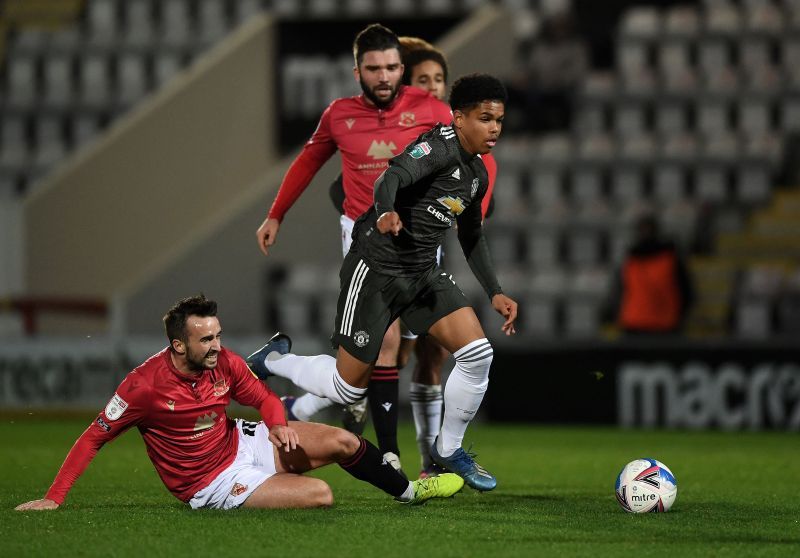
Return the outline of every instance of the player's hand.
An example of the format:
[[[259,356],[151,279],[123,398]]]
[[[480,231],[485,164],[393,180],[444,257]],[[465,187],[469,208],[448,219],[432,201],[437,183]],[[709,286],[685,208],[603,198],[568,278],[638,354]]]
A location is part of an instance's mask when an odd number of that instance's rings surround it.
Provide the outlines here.
[[[493,308],[505,318],[505,321],[501,329],[506,335],[511,335],[515,333],[515,328],[514,323],[517,317],[517,310],[518,306],[516,302],[502,293],[494,295],[491,301]]]
[[[399,235],[399,231],[403,228],[403,224],[398,213],[396,212],[384,212],[378,219],[376,224],[378,229],[381,234],[385,234],[390,233],[395,236]]]
[[[277,448],[283,448],[287,452],[296,449],[299,441],[299,438],[297,432],[289,426],[281,425],[274,425],[269,430],[269,439]]]
[[[59,508],[59,504],[52,500],[46,498],[44,499],[34,500],[19,505],[14,509],[17,511],[28,511],[51,510]]]
[[[276,219],[267,217],[258,229],[256,233],[258,244],[260,249],[264,255],[268,255],[269,248],[275,243],[278,232],[281,223]]]

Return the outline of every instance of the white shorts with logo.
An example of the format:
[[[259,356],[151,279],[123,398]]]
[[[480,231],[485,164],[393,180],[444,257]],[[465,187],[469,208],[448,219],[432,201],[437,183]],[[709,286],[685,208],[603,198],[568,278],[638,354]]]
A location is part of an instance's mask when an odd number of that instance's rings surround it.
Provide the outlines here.
[[[354,221],[345,215],[340,216],[340,223],[342,231],[342,246],[343,256],[346,256],[349,251],[352,241],[352,233],[354,225]],[[401,322],[401,336],[406,339],[416,339],[418,336],[412,332]],[[441,264],[442,258],[442,246],[439,246],[437,252],[437,263]]]
[[[276,473],[273,445],[268,439],[269,431],[263,422],[251,422],[236,418],[236,429],[238,437],[238,449],[236,457],[229,467],[224,470],[205,488],[197,492],[188,503],[194,509],[202,508],[223,509],[239,508],[259,486]]]

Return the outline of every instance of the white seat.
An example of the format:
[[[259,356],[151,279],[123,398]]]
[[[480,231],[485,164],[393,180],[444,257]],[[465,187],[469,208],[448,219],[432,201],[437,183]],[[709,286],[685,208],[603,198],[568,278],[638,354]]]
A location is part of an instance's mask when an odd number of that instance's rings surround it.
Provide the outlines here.
[[[415,14],[416,6],[414,0],[393,0],[393,1],[385,3],[383,8],[387,15],[398,16],[406,16]],[[348,0],[348,10],[352,13],[366,12],[370,13],[374,8],[374,3],[370,0]],[[370,3],[370,6],[365,6]]]
[[[758,164],[752,163],[740,165],[735,172],[734,181],[737,199],[744,204],[761,204],[769,200],[771,192],[771,175],[770,168],[764,163]]]
[[[16,173],[22,170],[27,164],[29,155],[28,148],[28,143],[25,120],[21,117],[10,115],[4,115],[0,122],[0,169],[12,173]]]
[[[653,169],[653,198],[660,202],[670,202],[683,199],[685,195],[686,174],[684,166],[679,164],[664,162],[659,162]]]
[[[302,7],[300,3],[294,0],[272,0],[272,11],[278,15],[284,17],[291,16],[295,16],[301,13],[301,9]]]
[[[739,114],[738,121],[738,127],[740,131],[750,135],[768,132],[772,128],[771,117],[771,106],[767,99],[759,96],[760,97],[745,98],[739,103],[738,110]]]
[[[307,8],[306,8],[308,15],[318,18],[327,17],[335,17],[337,10],[337,2],[334,0],[309,0]]]
[[[602,237],[597,230],[583,228],[569,233],[566,238],[566,243],[567,261],[576,266],[580,266],[595,265],[600,261],[602,253]]]
[[[614,130],[619,134],[626,136],[643,134],[646,130],[647,126],[646,122],[647,120],[645,106],[642,104],[627,102],[616,106],[614,113]]]
[[[567,283],[565,274],[563,270],[559,268],[552,267],[535,270],[531,275],[529,286],[529,293],[536,299],[561,299],[565,295]]]
[[[263,10],[260,0],[235,0],[234,7],[234,19],[238,22],[243,22],[252,17],[262,12]]]
[[[611,197],[614,201],[626,204],[644,199],[645,195],[645,176],[642,168],[627,166],[617,166],[611,170],[610,181]]]
[[[36,60],[31,56],[25,56],[19,55],[14,57],[9,57],[7,65],[6,97],[8,105],[15,108],[28,108],[34,105],[38,97],[36,74]]]
[[[168,51],[161,51],[156,54],[154,61],[154,74],[157,85],[161,86],[171,79],[175,75],[180,71],[181,67],[180,57],[177,53]]]
[[[520,259],[518,240],[518,234],[516,230],[510,227],[496,226],[494,222],[487,226],[487,238],[492,256],[493,261],[501,266],[506,265],[515,265],[519,263]]]
[[[80,61],[80,79],[79,83],[80,101],[83,107],[98,108],[105,107],[109,103],[111,96],[111,87],[110,70],[108,60],[103,54],[86,53]]]
[[[660,103],[655,106],[655,130],[662,134],[672,134],[685,132],[688,128],[688,117],[686,108],[682,103],[666,101]]]
[[[114,0],[91,0],[87,2],[86,11],[86,16],[88,27],[89,39],[91,43],[101,45],[110,45],[116,42],[119,35],[119,31],[117,21],[117,2]]]
[[[154,23],[152,10],[149,0],[124,0],[123,5],[125,13],[125,33],[124,40],[128,45],[141,47],[146,46],[152,43],[154,36]]]
[[[600,303],[594,301],[582,299],[568,299],[564,305],[564,332],[568,337],[577,338],[589,338],[597,336],[600,328],[599,311]]]
[[[697,46],[698,54],[698,64],[700,69],[705,72],[713,71],[717,68],[730,66],[732,59],[731,49],[727,41],[721,39],[711,38],[706,38],[701,40]]]
[[[560,168],[553,166],[543,166],[532,169],[531,178],[531,192],[534,203],[538,205],[545,205],[553,202],[559,199],[563,196],[562,173]]]
[[[166,45],[177,47],[185,46],[191,42],[193,30],[189,6],[186,0],[161,0],[161,17],[159,29],[159,38],[162,43]]]
[[[96,136],[99,129],[99,124],[96,116],[85,113],[73,114],[72,126],[72,138],[73,146],[77,148],[92,140]]]
[[[765,300],[755,299],[746,299],[738,301],[736,313],[736,329],[738,336],[750,339],[764,339],[770,336],[772,332],[771,321],[771,306],[769,302]]]
[[[636,7],[629,9],[623,14],[619,32],[620,38],[633,38],[652,41],[655,40],[661,31],[661,19],[659,10],[653,7]]]
[[[523,328],[525,332],[529,332],[535,337],[550,337],[555,336],[558,332],[558,305],[555,301],[533,298],[523,302],[520,314],[520,318],[523,323]]]
[[[571,171],[571,196],[574,201],[585,204],[598,203],[604,198],[603,187],[603,171],[595,166],[578,166]]]
[[[747,38],[740,44],[739,51],[739,66],[749,72],[762,66],[771,64],[770,43],[766,38],[760,37],[754,38]]]
[[[718,165],[709,165],[704,163],[699,165],[695,170],[695,180],[694,178],[695,190],[694,197],[699,200],[714,203],[722,203],[728,201],[728,175],[726,169]]]
[[[698,131],[707,134],[722,134],[727,132],[731,129],[730,120],[730,111],[727,102],[720,99],[713,99],[713,98],[698,102],[696,106],[696,123]]]
[[[198,13],[198,34],[202,43],[207,44],[211,44],[217,41],[224,36],[227,32],[228,27],[225,12],[224,0],[200,0],[197,7]]]
[[[64,157],[66,151],[64,139],[64,133],[62,124],[59,118],[51,116],[42,116],[37,119],[36,126],[36,146],[33,159],[33,163],[39,172],[45,172],[51,168],[57,162]]]
[[[691,5],[677,5],[667,9],[666,13],[663,19],[663,33],[665,37],[686,39],[696,37],[700,29],[700,17],[697,8]]]
[[[119,57],[118,62],[117,99],[117,103],[123,106],[129,106],[135,103],[143,97],[147,91],[147,79],[146,70],[143,57],[135,52],[125,52]]]
[[[529,231],[527,237],[527,248],[526,259],[537,269],[556,266],[560,260],[560,236],[557,230],[538,227]]]
[[[56,53],[52,53],[47,56],[43,62],[44,82],[44,87],[43,104],[48,107],[61,108],[68,106],[73,101],[73,78],[72,61],[69,57]]]
[[[738,8],[731,4],[721,2],[707,7],[705,11],[705,30],[708,34],[734,38],[742,31],[742,18]]]

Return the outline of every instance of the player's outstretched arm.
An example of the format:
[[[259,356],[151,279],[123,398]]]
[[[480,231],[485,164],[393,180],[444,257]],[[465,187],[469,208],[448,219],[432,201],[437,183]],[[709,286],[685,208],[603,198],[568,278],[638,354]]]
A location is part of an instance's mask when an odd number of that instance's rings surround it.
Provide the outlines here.
[[[494,295],[491,300],[493,308],[505,318],[505,321],[501,329],[506,335],[511,335],[515,333],[515,327],[514,323],[517,317],[517,303],[506,295],[500,293]]]
[[[24,503],[17,506],[15,508],[16,511],[30,511],[51,510],[59,508],[59,504],[52,500],[45,498],[43,499],[35,500]]]
[[[280,222],[276,219],[268,217],[265,219],[257,230],[256,234],[259,247],[264,255],[268,255],[269,249],[275,243],[279,228],[280,228]]]

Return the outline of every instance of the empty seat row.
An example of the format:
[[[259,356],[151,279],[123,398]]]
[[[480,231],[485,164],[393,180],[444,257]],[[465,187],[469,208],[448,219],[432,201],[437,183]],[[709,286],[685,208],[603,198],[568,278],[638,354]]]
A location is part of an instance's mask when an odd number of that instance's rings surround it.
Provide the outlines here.
[[[179,51],[168,51],[151,57],[130,52],[117,57],[95,53],[74,57],[67,54],[52,54],[41,60],[23,57],[10,59],[6,69],[3,87],[3,106],[13,109],[22,109],[38,106],[46,108],[61,108],[73,105],[81,107],[94,107],[110,105],[128,106],[139,100],[149,91],[171,78],[186,62],[188,56]]]

